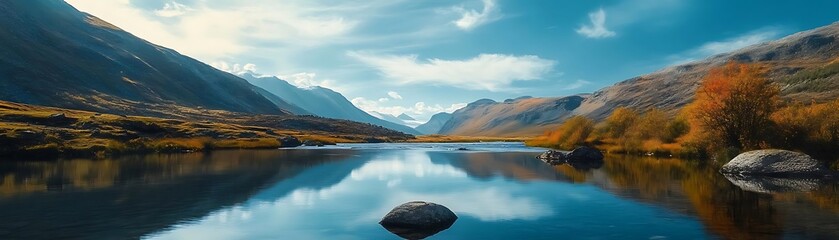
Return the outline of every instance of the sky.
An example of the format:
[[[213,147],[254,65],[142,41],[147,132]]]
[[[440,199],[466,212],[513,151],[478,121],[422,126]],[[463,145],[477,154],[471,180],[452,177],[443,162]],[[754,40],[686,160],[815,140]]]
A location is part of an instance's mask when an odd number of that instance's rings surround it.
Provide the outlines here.
[[[665,67],[700,59],[839,21],[839,0],[781,1],[759,0],[526,0],[168,0],[65,0],[78,9],[97,16],[151,42],[167,47],[223,70],[231,72],[250,71],[260,74],[277,76],[301,87],[320,86],[331,88],[343,94],[361,109],[398,115],[406,113],[422,121],[439,112],[450,112],[478,99],[488,98],[498,101],[521,96],[552,97],[589,93],[623,80],[655,71]]]

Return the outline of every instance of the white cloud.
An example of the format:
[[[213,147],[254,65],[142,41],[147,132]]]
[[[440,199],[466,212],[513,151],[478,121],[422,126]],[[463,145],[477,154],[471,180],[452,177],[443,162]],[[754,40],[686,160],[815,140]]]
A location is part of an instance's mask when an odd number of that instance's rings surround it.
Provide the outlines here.
[[[404,98],[398,93],[394,91],[391,91],[387,93],[389,97],[396,100],[400,100]]]
[[[404,106],[398,105],[386,106],[381,104],[388,102],[387,98],[382,98],[377,100],[370,100],[363,97],[358,97],[351,100],[351,101],[356,107],[369,113],[376,112],[397,116],[404,113],[415,115],[420,118],[427,118],[434,114],[442,112],[448,112],[450,113],[466,106],[466,103],[455,103],[448,106],[444,106],[439,104],[429,105],[424,102],[417,102],[412,106]]]
[[[94,15],[140,37],[149,41],[206,61],[242,53],[267,42],[296,46],[314,46],[333,41],[339,41],[354,29],[358,22],[349,18],[353,15],[339,8],[326,8],[310,1],[275,1],[259,0],[237,5],[230,4],[226,1],[216,0],[197,1],[192,7],[173,2],[163,4],[160,9],[147,11],[131,5],[130,0],[97,1],[83,0],[65,0],[78,9]],[[174,22],[168,19],[177,16],[179,20]]]
[[[767,29],[755,31],[739,36],[721,41],[708,42],[704,44],[696,50],[699,53],[708,56],[734,51],[745,47],[775,39],[780,35],[779,31],[773,28],[771,29]]]
[[[684,64],[690,62],[695,61],[716,55],[731,52],[753,45],[773,40],[782,35],[782,29],[775,27],[764,27],[741,35],[718,41],[711,41],[679,54],[672,55],[668,57],[668,61],[671,66]]]
[[[193,10],[189,7],[185,5],[176,2],[172,2],[170,3],[165,3],[162,9],[157,10],[154,12],[157,16],[164,17],[174,17],[181,16]]]
[[[472,9],[466,9],[461,6],[453,7],[453,10],[461,15],[459,19],[453,22],[460,29],[468,31],[485,24],[499,19],[500,18],[497,13],[497,3],[493,0],[483,0],[483,7],[480,12],[476,10]]]
[[[234,74],[238,74],[244,72],[250,72],[255,73],[257,72],[257,68],[255,64],[249,63],[244,64],[234,63],[233,64],[223,61],[217,61],[210,64],[212,66],[220,70],[230,73]]]
[[[585,80],[579,79],[572,83],[566,85],[561,89],[564,90],[575,90],[580,88],[591,83],[591,82]]]
[[[616,35],[616,33],[610,30],[605,26],[606,22],[606,12],[602,8],[597,11],[588,14],[590,22],[590,25],[583,25],[575,31],[578,33],[589,38],[605,38],[612,37]]]
[[[467,60],[454,60],[430,59],[422,61],[418,60],[416,55],[376,55],[358,52],[349,52],[348,55],[378,70],[385,79],[391,80],[398,84],[431,84],[451,86],[467,89],[480,90],[499,91],[510,86],[511,82],[518,81],[537,80],[543,78],[552,71],[556,61],[543,59],[532,55],[519,56],[498,54],[483,54]]]

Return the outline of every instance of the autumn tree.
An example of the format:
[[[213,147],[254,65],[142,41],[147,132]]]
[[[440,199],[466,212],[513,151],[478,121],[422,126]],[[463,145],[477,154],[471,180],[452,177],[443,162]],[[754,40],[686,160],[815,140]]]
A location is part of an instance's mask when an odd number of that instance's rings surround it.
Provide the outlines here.
[[[624,137],[628,131],[636,122],[639,118],[639,114],[634,110],[629,108],[623,107],[619,107],[614,110],[610,116],[606,118],[606,133],[608,137],[619,139]]]
[[[586,117],[580,116],[574,116],[565,122],[555,131],[548,133],[548,140],[551,145],[564,149],[571,149],[577,146],[583,145],[593,131],[594,129],[594,122]]]
[[[694,102],[688,107],[688,113],[699,129],[704,132],[710,137],[717,139],[726,147],[736,147],[742,149],[754,149],[759,147],[764,141],[765,134],[772,124],[770,117],[778,104],[779,88],[769,82],[766,78],[766,69],[761,65],[730,62],[723,66],[711,70],[703,80],[702,84],[697,91]]]

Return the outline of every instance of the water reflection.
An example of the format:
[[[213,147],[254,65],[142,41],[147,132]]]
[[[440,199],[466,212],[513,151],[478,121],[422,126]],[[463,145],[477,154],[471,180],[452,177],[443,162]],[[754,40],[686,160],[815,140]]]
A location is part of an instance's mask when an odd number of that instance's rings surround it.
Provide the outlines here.
[[[0,162],[2,173],[0,204],[0,239],[47,239],[68,238],[91,239],[135,239],[147,234],[167,228],[177,223],[201,218],[213,211],[244,201],[267,183],[289,177],[310,166],[339,159],[342,156],[302,151],[289,152],[271,151],[224,151],[209,154],[155,155],[106,160],[71,160],[44,162]]]
[[[381,149],[230,151],[210,154],[160,155],[100,161],[76,160],[53,162],[0,162],[0,213],[0,239],[76,238],[99,239],[122,238],[182,239],[388,239],[397,237],[378,226],[378,222],[393,206],[416,200],[436,202],[448,207],[461,217],[455,225],[431,238],[448,239],[550,239],[571,233],[578,238],[670,238],[779,239],[784,238],[839,239],[839,186],[834,183],[804,184],[814,189],[808,192],[778,192],[748,179],[746,184],[734,184],[717,172],[715,166],[693,161],[616,156],[608,156],[601,166],[547,165],[533,158],[536,153],[524,151],[441,151],[430,148],[381,148]]]

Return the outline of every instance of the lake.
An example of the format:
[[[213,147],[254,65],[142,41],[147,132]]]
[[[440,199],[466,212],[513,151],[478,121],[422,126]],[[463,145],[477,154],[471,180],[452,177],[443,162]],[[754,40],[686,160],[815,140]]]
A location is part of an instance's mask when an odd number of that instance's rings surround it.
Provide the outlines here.
[[[519,143],[478,143],[471,144],[351,144],[334,147],[272,150],[236,150],[207,153],[131,156],[105,160],[0,161],[0,239],[400,239],[379,225],[378,221],[396,205],[415,200],[435,202],[451,208],[459,218],[452,227],[429,238],[436,239],[839,239],[839,183],[802,182],[800,189],[776,188],[771,184],[740,182],[736,185],[717,173],[713,164],[696,161],[609,155],[603,163],[584,166],[550,166],[534,158],[542,149],[528,148]]]

